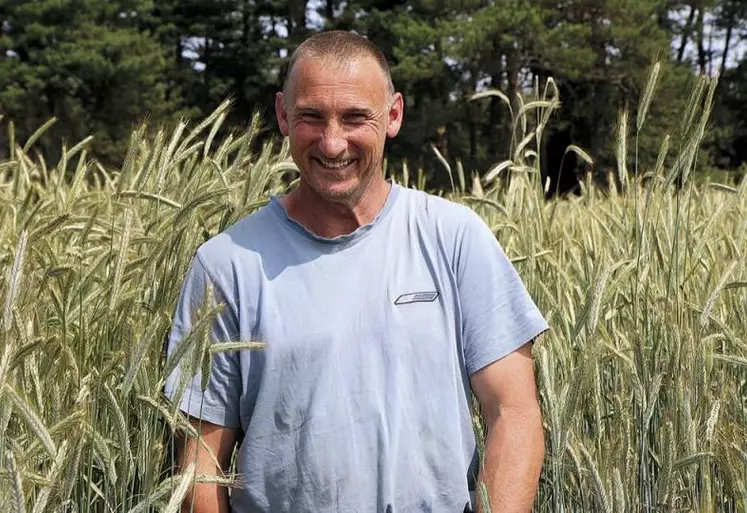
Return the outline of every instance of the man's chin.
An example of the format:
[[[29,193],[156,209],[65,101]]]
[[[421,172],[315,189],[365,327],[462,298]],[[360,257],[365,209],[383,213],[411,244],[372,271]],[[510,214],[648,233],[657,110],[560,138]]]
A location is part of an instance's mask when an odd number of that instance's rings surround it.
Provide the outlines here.
[[[357,180],[342,180],[338,181],[318,180],[314,183],[314,189],[319,196],[328,201],[337,203],[346,202],[355,196],[359,188],[360,184]]]
[[[352,187],[333,186],[329,187],[322,186],[318,191],[321,196],[330,201],[339,202],[345,202],[355,196],[356,188]]]

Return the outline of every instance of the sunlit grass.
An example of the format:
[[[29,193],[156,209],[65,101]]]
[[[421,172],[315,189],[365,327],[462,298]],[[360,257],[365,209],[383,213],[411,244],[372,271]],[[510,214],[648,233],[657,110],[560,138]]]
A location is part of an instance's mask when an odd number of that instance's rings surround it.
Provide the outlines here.
[[[444,194],[477,210],[494,231],[552,327],[535,348],[538,380],[546,430],[547,454],[536,506],[537,511],[745,511],[747,500],[747,179],[735,186],[693,182],[695,155],[708,118],[708,83],[703,83],[688,117],[690,125],[662,140],[662,159],[652,170],[626,161],[635,145],[635,133],[620,151],[619,166],[606,189],[585,180],[581,195],[545,202],[545,185],[539,177],[538,144],[558,102],[552,82],[517,114],[517,136],[510,155],[482,180],[466,174],[459,164],[442,160],[454,186]],[[191,474],[171,476],[174,431],[190,431],[183,417],[161,397],[166,364],[162,348],[186,268],[197,246],[286,188],[283,175],[295,173],[285,147],[278,155],[268,146],[258,152],[250,151],[258,120],[241,137],[215,138],[226,111],[226,104],[197,128],[180,127],[148,137],[143,129],[133,133],[129,155],[120,170],[106,170],[86,156],[84,142],[66,150],[60,163],[46,163],[34,153],[33,141],[10,141],[10,158],[0,164],[0,301],[0,503],[16,511],[142,511],[172,509]],[[209,351],[203,336],[195,335],[181,358],[198,368]],[[423,176],[399,167],[387,173],[405,186],[426,187]],[[644,127],[645,113],[636,117],[636,131]],[[568,149],[591,163],[581,148]]]

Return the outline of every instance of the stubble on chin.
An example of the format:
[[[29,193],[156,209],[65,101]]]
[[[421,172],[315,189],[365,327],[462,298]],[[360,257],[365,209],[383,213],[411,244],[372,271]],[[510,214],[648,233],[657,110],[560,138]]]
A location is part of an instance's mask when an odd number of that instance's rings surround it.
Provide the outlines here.
[[[339,182],[323,180],[313,180],[308,184],[318,198],[324,201],[331,203],[341,204],[347,206],[351,206],[357,202],[362,194],[363,183],[359,183],[358,186],[347,186],[343,188],[339,187]]]

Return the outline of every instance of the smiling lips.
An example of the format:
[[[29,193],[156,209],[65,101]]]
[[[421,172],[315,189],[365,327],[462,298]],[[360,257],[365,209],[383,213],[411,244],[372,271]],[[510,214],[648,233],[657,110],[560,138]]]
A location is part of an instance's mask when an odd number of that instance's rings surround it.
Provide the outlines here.
[[[335,170],[339,170],[344,168],[353,163],[355,159],[346,159],[342,160],[338,159],[328,159],[321,157],[314,157],[324,168]]]

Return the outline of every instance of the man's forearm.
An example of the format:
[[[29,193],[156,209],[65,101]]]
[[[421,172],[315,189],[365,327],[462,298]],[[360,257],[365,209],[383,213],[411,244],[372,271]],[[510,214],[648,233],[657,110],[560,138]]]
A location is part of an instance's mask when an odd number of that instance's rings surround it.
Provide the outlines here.
[[[180,438],[177,446],[178,456],[178,468],[185,469],[190,463],[195,462],[197,475],[205,475],[224,476],[224,470],[228,468],[231,454],[236,440],[235,430],[191,419],[192,425],[203,433],[201,441],[190,437]],[[181,513],[230,513],[230,501],[227,487],[214,483],[195,483],[188,492],[181,506]]]
[[[181,508],[182,513],[230,513],[230,506],[228,493],[226,486],[221,486],[211,483],[196,483],[194,487],[188,494]]]
[[[514,411],[505,408],[497,418],[489,424],[485,447],[484,464],[478,481],[486,485],[490,503],[490,510],[482,507],[480,490],[477,491],[477,513],[484,513],[525,513],[531,510],[536,494],[544,456],[544,441],[540,411]]]
[[[181,506],[181,513],[230,513],[230,501],[227,487],[215,483],[195,482],[193,486],[188,492]],[[219,476],[223,473],[206,454],[205,449],[200,446],[199,451],[200,456],[197,460],[196,471],[197,475],[212,475]],[[186,462],[194,458],[194,454],[198,451],[198,445],[196,441],[190,440],[185,450],[181,463],[183,469]]]

